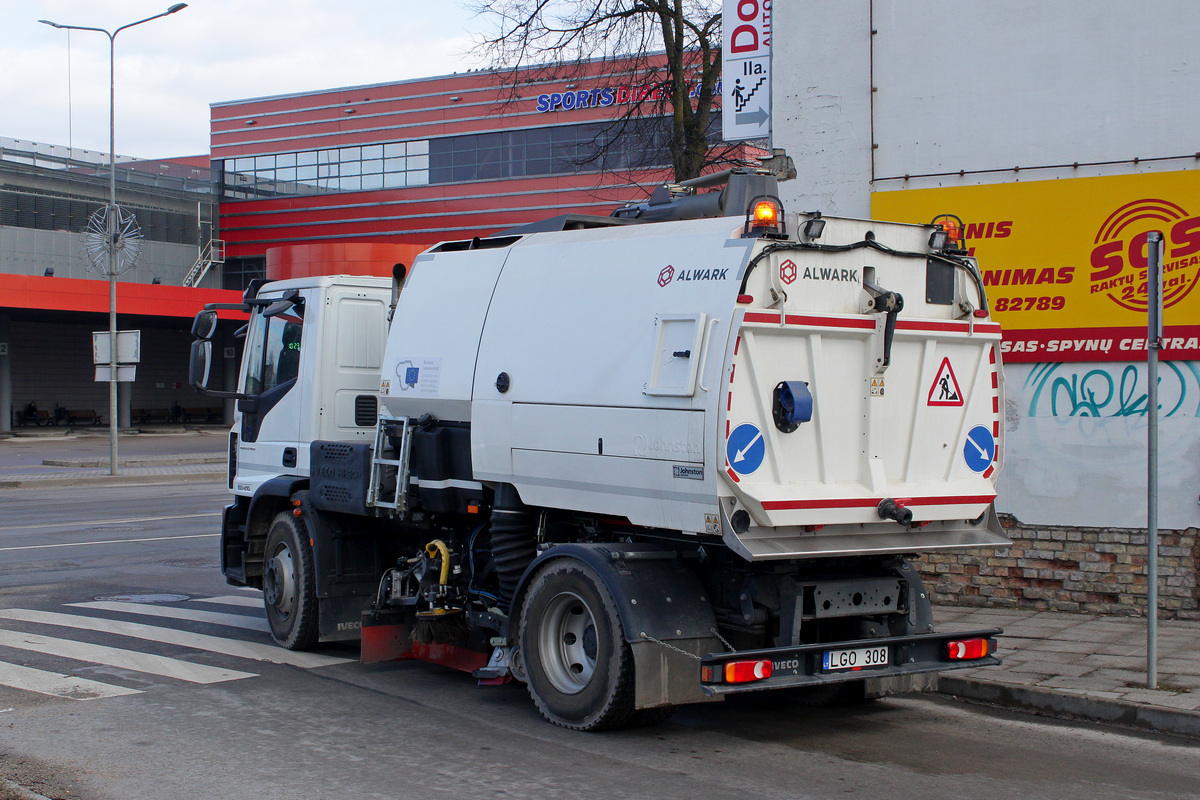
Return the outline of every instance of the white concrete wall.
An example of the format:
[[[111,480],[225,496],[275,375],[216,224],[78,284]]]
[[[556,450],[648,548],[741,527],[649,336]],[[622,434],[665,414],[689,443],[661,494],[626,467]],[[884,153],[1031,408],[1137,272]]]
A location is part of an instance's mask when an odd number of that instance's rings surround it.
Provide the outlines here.
[[[1196,58],[1196,4],[1190,0],[1005,0],[844,0],[839,3],[792,0],[773,5],[773,144],[794,157],[798,178],[781,186],[781,197],[790,209],[870,217],[871,192],[1199,168],[1200,58]],[[1029,524],[1145,527],[1145,465],[1146,418],[1121,399],[1121,382],[1138,397],[1146,394],[1144,363],[1011,365],[1007,368],[1007,463],[1000,482],[1000,507]],[[1200,525],[1200,364],[1174,361],[1162,368],[1161,526]],[[1111,380],[1116,387],[1115,398],[1089,408],[1084,389],[1106,390]]]
[[[795,162],[798,177],[779,186],[785,208],[865,218],[870,214],[871,126],[870,105],[870,17],[868,0],[842,0],[836,3],[790,0],[774,4],[772,62],[772,146],[785,149]]]
[[[793,208],[859,216],[869,216],[869,191],[948,185],[1198,168],[1196,131],[1200,126],[1200,59],[1195,58],[1196,6],[1191,0],[1005,0],[925,0],[916,3],[897,0],[792,1],[774,4],[773,141],[795,159],[799,177],[783,186],[783,200]],[[901,176],[960,171],[998,170],[989,174],[909,179]],[[1042,169],[1049,166],[1105,161],[1131,162],[1136,157],[1140,163]]]
[[[1005,369],[1006,418],[1005,461],[999,484],[998,508],[1029,524],[1145,528],[1147,520],[1147,366],[1143,363],[1077,363],[1008,365]],[[1200,362],[1176,361],[1159,364],[1159,526],[1177,530],[1200,524]]]

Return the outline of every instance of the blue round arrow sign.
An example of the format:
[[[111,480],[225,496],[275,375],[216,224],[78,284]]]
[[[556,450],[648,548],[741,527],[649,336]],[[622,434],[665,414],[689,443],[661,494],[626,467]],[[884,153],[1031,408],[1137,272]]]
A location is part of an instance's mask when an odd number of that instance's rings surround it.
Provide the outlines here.
[[[738,474],[747,475],[756,471],[761,465],[765,455],[765,441],[759,428],[751,423],[743,423],[735,428],[727,439],[727,459],[730,466]]]
[[[996,456],[996,442],[991,430],[987,426],[977,425],[968,432],[963,450],[963,455],[969,469],[977,473],[982,473],[990,466]]]

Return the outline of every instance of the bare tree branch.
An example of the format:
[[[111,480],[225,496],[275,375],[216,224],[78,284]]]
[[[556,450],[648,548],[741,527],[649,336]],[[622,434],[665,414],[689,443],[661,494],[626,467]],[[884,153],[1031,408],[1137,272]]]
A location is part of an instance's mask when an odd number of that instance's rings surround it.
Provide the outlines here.
[[[475,51],[484,55],[507,87],[505,106],[523,99],[530,83],[589,78],[631,86],[635,93],[619,115],[601,127],[590,152],[579,163],[610,171],[614,164],[628,166],[614,151],[627,152],[631,146],[651,155],[655,153],[654,121],[665,127],[664,146],[677,182],[693,178],[714,167],[742,164],[745,147],[720,143],[716,96],[721,74],[720,0],[465,0],[471,10],[494,23],[490,33],[477,39]]]

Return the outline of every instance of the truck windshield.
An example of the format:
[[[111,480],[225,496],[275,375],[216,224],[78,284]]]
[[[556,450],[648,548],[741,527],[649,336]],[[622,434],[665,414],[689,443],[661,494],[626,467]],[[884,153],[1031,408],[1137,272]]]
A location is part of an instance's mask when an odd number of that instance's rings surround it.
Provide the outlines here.
[[[270,317],[257,315],[253,318],[247,340],[248,355],[244,363],[244,393],[252,395],[261,394],[295,379],[298,373],[303,324],[300,317],[288,314],[282,314]]]

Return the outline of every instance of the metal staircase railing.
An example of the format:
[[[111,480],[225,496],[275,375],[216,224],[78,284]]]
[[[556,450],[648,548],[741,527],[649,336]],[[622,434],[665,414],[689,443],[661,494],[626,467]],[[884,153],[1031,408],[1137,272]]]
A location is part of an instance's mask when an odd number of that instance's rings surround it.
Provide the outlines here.
[[[194,287],[201,281],[211,266],[225,263],[225,244],[223,240],[213,239],[206,244],[194,265],[183,280],[183,287]]]

